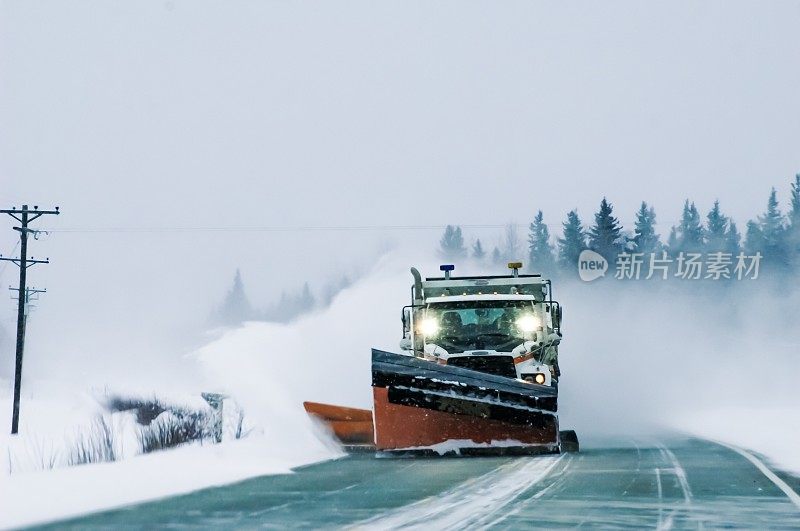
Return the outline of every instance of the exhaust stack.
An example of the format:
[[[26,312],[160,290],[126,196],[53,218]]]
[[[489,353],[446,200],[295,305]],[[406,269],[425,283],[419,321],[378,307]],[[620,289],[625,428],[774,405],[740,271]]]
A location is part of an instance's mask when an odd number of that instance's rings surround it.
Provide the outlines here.
[[[424,300],[422,292],[422,286],[421,273],[414,267],[410,268],[411,273],[414,278],[414,304],[422,304],[423,300]]]

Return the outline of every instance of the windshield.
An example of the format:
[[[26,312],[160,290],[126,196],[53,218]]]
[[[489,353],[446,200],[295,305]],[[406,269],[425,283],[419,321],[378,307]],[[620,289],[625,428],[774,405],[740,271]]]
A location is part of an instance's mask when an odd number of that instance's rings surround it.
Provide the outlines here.
[[[466,301],[459,302],[431,304],[424,310],[418,331],[424,335],[426,342],[435,344],[452,353],[461,352],[468,350],[494,350],[508,352],[524,340],[529,339],[539,324],[535,317],[532,301]]]

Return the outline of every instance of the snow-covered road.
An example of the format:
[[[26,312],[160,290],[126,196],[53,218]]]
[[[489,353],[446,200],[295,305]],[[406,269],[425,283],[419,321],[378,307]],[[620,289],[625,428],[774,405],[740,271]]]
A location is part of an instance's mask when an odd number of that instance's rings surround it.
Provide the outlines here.
[[[127,528],[148,528],[180,525],[204,528],[291,527],[314,528],[348,527],[363,528],[542,528],[586,526],[675,529],[713,527],[800,529],[800,507],[797,503],[800,479],[771,469],[758,456],[708,441],[694,439],[640,440],[585,449],[579,455],[514,458],[449,458],[378,459],[366,454],[304,467],[292,474],[269,476],[55,524],[53,528],[87,529],[123,525]]]

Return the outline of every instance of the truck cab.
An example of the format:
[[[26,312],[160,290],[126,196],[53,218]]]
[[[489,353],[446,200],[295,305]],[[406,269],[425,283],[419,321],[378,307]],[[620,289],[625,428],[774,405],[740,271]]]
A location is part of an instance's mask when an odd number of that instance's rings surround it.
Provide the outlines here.
[[[515,379],[538,385],[557,386],[559,373],[558,362],[558,346],[561,340],[561,305],[553,300],[551,282],[536,274],[520,274],[521,262],[508,263],[511,275],[457,277],[452,275],[455,266],[448,264],[439,267],[445,276],[422,280],[418,271],[413,267],[412,304],[403,308],[403,338],[400,345],[406,354],[444,365],[456,366]]]

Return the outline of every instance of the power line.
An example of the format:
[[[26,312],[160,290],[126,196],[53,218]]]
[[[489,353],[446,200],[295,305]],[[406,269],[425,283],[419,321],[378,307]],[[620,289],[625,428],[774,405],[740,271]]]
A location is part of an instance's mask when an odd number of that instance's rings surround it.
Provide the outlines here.
[[[8,261],[4,261],[3,265],[2,263],[2,268],[0,268],[0,279],[3,276],[8,265]],[[18,240],[11,252],[10,251],[9,255],[13,255],[16,251],[20,244],[20,241]]]
[[[186,233],[219,232],[334,232],[401,231],[444,230],[448,225],[444,224],[432,224],[428,225],[364,225],[330,226],[223,226],[216,227],[212,226],[181,227],[175,226],[153,227],[77,227],[57,229],[46,228],[47,233]],[[504,229],[509,226],[520,228],[528,227],[530,223],[480,224],[449,224],[464,229]],[[547,227],[559,227],[561,223],[548,223]]]
[[[353,225],[351,226],[255,226],[233,227],[93,227],[87,227],[56,229],[47,229],[48,232],[61,233],[131,233],[182,232],[303,232],[326,231],[361,231],[426,230],[443,230],[447,225]],[[485,224],[481,225],[458,225],[463,228],[479,229],[504,228],[508,224]]]

